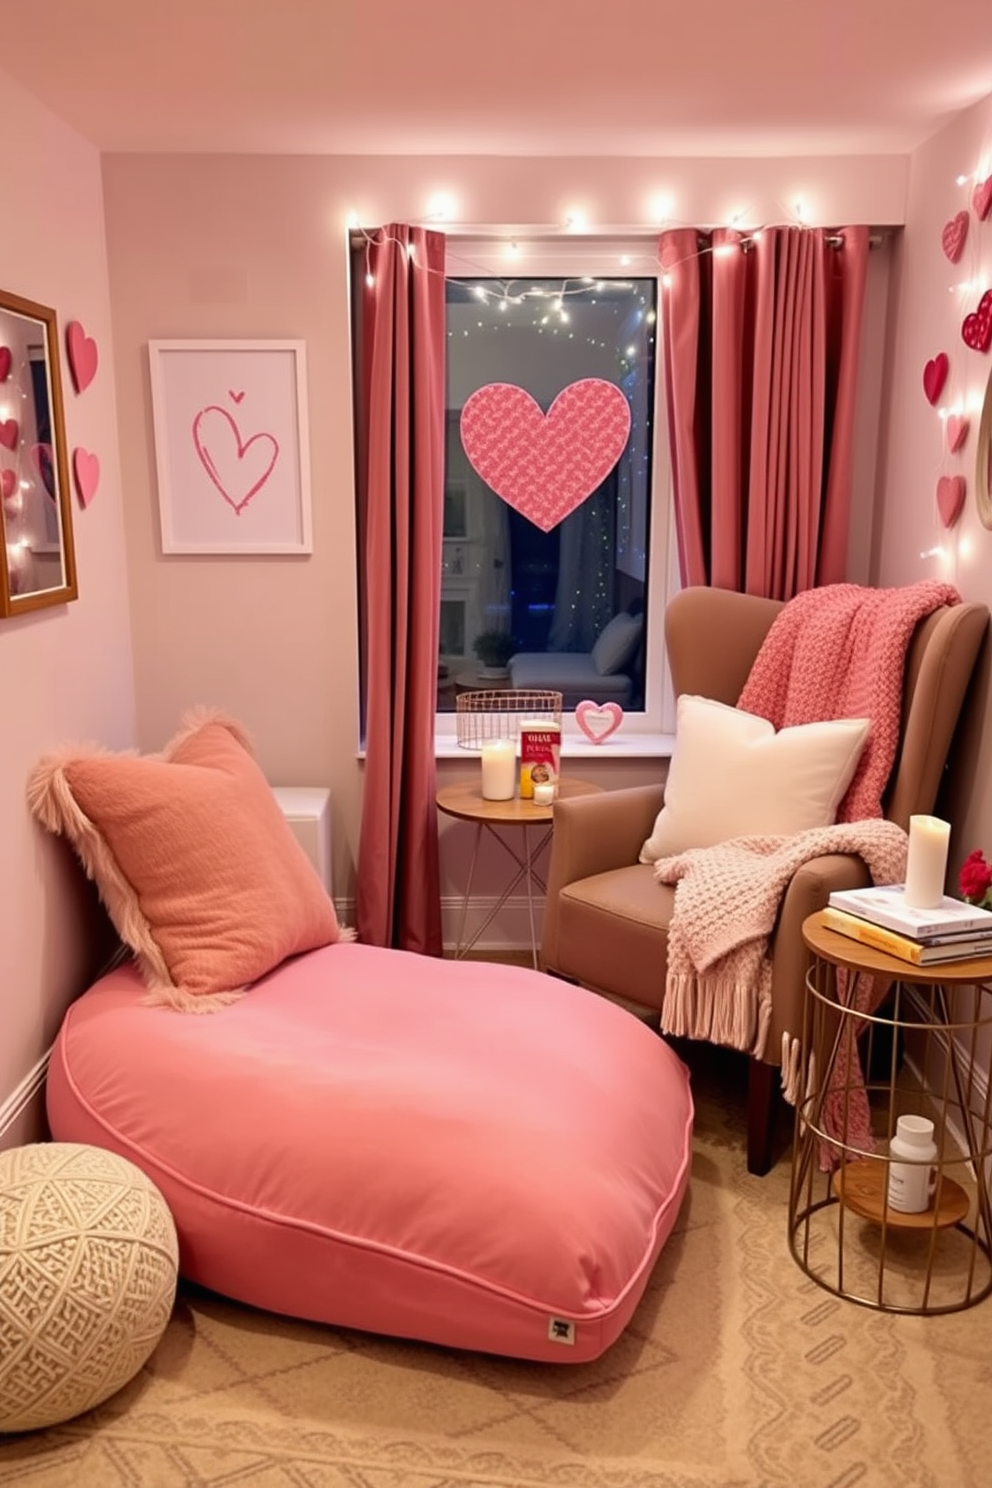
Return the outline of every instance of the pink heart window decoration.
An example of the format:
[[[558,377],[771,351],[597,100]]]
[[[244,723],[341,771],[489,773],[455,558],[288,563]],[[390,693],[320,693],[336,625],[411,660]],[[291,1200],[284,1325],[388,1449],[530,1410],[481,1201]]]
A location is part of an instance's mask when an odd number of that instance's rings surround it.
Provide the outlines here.
[[[461,440],[468,459],[478,474],[505,502],[548,533],[587,498],[610,473],[625,448],[630,430],[630,406],[619,387],[602,379],[590,378],[573,382],[560,392],[545,414],[531,394],[514,384],[492,383],[475,390],[465,402],[460,419]]]
[[[591,700],[583,700],[577,706],[575,712],[576,723],[583,734],[594,744],[601,744],[619,728],[623,720],[623,710],[616,702],[597,703]]]

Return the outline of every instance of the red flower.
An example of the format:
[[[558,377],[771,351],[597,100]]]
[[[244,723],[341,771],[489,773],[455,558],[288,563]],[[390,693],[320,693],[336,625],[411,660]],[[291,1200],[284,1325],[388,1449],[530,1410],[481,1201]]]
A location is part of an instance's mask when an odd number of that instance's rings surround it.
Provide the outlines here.
[[[967,858],[961,868],[958,881],[959,892],[966,901],[975,904],[983,904],[992,886],[992,867],[981,851],[976,849]]]

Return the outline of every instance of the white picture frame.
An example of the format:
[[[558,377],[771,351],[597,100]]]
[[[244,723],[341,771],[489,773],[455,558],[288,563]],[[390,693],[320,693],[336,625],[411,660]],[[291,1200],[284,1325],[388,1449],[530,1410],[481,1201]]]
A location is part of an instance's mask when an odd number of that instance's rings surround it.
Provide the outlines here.
[[[304,555],[312,553],[311,503],[305,343],[300,340],[149,340],[149,358],[161,542],[163,554],[267,554]]]

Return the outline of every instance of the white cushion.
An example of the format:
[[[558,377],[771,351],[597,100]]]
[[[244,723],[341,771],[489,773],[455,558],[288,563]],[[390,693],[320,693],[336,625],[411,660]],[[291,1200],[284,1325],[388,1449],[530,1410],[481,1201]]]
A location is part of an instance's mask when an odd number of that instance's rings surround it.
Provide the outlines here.
[[[866,742],[870,725],[869,719],[843,719],[783,728],[778,733],[767,720],[712,700],[684,694],[678,698],[676,740],[665,791],[665,802],[641,851],[640,861],[647,862],[748,835],[788,835],[833,823]]]
[[[591,655],[596,671],[601,675],[607,675],[622,669],[632,658],[640,638],[643,625],[643,616],[622,613],[613,617],[606,625],[594,644]]]

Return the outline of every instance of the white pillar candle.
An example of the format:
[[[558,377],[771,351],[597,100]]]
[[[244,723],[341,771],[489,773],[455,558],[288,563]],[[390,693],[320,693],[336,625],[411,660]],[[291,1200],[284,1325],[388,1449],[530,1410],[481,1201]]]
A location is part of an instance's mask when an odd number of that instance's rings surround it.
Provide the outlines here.
[[[950,824],[932,816],[915,815],[910,817],[909,839],[904,897],[908,906],[923,909],[931,908],[940,904],[943,898],[948,852]]]
[[[514,798],[516,787],[516,749],[513,741],[506,739],[495,739],[483,743],[481,759],[482,763],[482,798],[490,800],[507,800]]]

